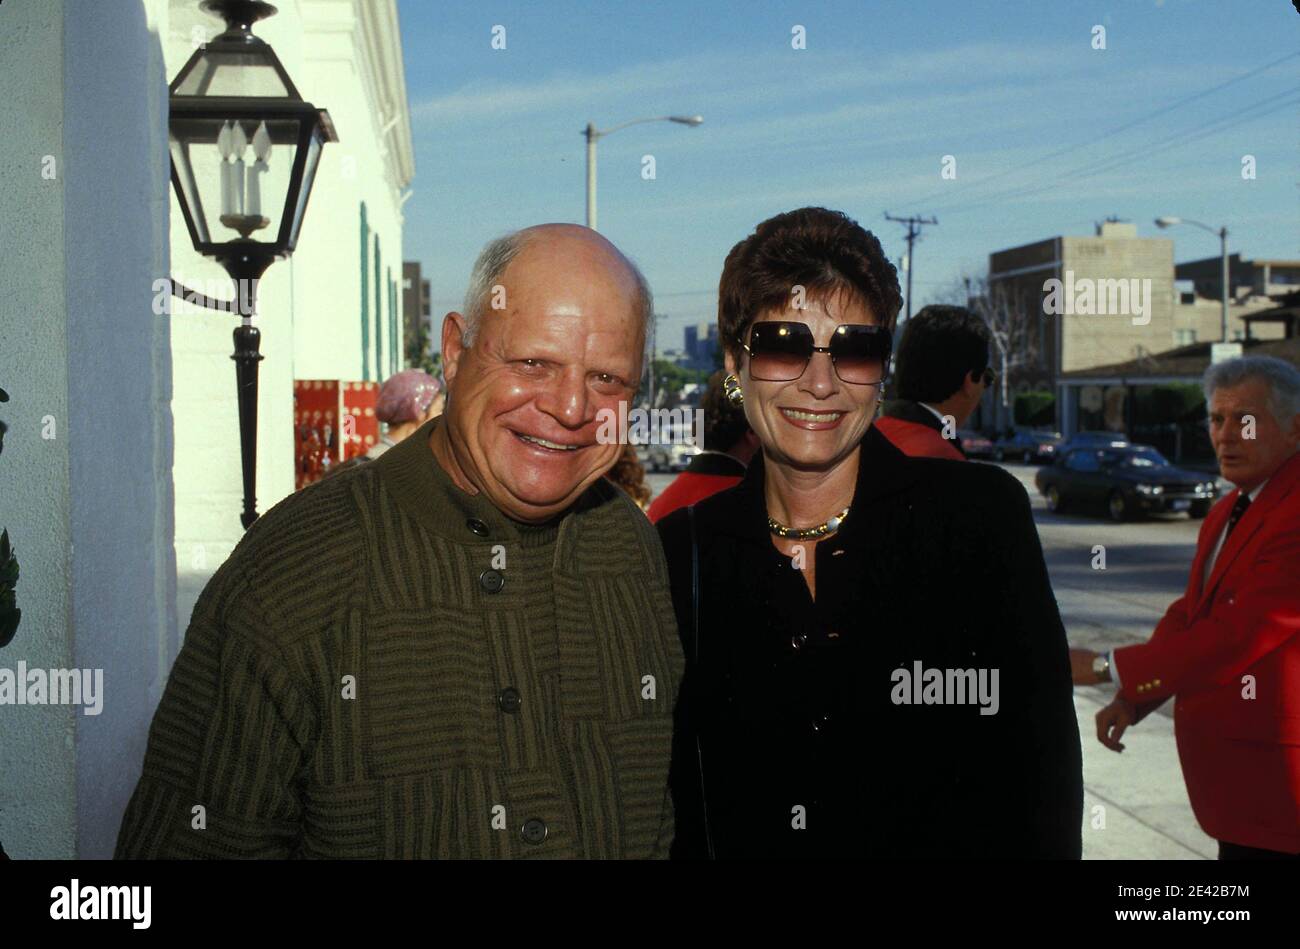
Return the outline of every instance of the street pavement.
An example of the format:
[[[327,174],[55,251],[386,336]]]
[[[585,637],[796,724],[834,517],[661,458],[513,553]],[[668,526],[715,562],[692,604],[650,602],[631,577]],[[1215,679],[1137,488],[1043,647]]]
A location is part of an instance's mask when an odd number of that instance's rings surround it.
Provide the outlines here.
[[[1101,650],[1146,641],[1167,608],[1184,591],[1201,522],[1182,514],[1160,515],[1124,523],[1109,522],[1100,511],[1090,514],[1052,514],[1034,486],[1035,465],[1003,464],[1028,490],[1054,591],[1071,646]],[[1075,688],[1075,704],[1083,747],[1085,795],[1084,856],[1090,859],[1212,859],[1217,857],[1217,843],[1199,828],[1190,807],[1175,746],[1172,699],[1124,734],[1122,753],[1111,752],[1096,739],[1095,714],[1112,700],[1116,687],[1110,684]],[[1105,569],[1094,569],[1095,546],[1104,547]]]
[[[1200,523],[1183,514],[1158,516],[1116,525],[1101,514],[1052,514],[1034,486],[1035,466],[1008,463],[1001,465],[1020,480],[1028,492],[1061,615],[1071,645],[1100,650],[1145,641],[1169,605],[1183,593]],[[1096,741],[1095,714],[1112,700],[1114,685],[1077,687],[1074,696],[1083,749],[1085,794],[1084,855],[1086,859],[1214,859],[1218,844],[1201,830],[1193,817],[1182,777],[1174,739],[1172,699],[1124,735],[1125,752],[1115,754]],[[647,474],[647,482],[656,495],[673,479],[667,474]],[[1097,544],[1105,548],[1105,569],[1093,569]]]

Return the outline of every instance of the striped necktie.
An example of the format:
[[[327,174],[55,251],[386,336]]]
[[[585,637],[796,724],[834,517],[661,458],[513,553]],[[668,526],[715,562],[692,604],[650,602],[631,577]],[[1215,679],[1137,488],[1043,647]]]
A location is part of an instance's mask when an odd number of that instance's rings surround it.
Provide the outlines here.
[[[1226,544],[1228,538],[1236,525],[1251,504],[1250,496],[1245,493],[1240,494],[1231,511],[1224,536],[1224,543]]]

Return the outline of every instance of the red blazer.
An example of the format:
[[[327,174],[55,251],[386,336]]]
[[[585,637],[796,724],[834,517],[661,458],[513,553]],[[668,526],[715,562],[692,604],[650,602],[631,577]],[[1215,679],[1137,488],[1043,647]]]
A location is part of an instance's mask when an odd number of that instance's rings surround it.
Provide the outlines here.
[[[1121,697],[1139,704],[1139,717],[1176,695],[1174,732],[1193,812],[1207,835],[1235,844],[1300,854],[1300,454],[1287,460],[1268,481],[1225,542],[1206,584],[1201,583],[1204,565],[1225,526],[1240,491],[1233,491],[1216,505],[1203,522],[1186,593],[1171,605],[1147,643],[1116,649],[1113,660],[1122,682]]]
[[[686,470],[677,476],[652,502],[647,511],[648,518],[654,523],[681,507],[686,507],[739,483],[745,473],[745,466],[732,457],[711,452],[696,456]]]
[[[882,416],[873,423],[890,441],[906,455],[917,457],[945,458],[965,461],[965,455],[949,440],[944,438],[940,432],[926,425],[890,416]]]

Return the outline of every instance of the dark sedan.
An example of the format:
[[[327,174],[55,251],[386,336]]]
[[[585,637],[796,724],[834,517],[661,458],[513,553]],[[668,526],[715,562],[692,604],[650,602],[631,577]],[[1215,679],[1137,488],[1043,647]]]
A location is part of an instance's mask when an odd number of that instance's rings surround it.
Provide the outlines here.
[[[1204,518],[1218,494],[1215,476],[1175,467],[1154,448],[1137,444],[1103,448],[1078,448],[1062,454],[1053,465],[1039,469],[1035,484],[1046,499],[1049,510],[1059,512],[1070,506],[1104,508],[1113,520],[1122,521],[1141,513],[1161,513],[1185,511],[1193,518]]]
[[[1124,432],[1095,430],[1076,432],[1063,442],[1057,446],[1057,452],[1059,457],[1077,448],[1101,448],[1122,447],[1130,444],[1128,437]]]
[[[994,460],[1002,461],[1008,458],[1019,458],[1026,463],[1033,461],[1042,462],[1051,462],[1055,459],[1061,439],[1060,433],[1030,429],[1015,429],[997,440],[994,447]]]

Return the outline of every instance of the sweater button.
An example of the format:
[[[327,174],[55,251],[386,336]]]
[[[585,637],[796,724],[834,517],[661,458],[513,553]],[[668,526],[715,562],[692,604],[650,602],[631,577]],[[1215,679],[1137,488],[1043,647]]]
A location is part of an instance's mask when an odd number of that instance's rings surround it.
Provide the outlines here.
[[[479,577],[479,582],[482,589],[491,595],[500,592],[504,585],[504,575],[497,571],[489,569],[481,573]]]
[[[523,825],[520,832],[523,840],[530,844],[539,845],[547,838],[548,830],[546,823],[542,820],[538,818],[533,818],[526,821]]]
[[[499,709],[503,712],[511,714],[517,713],[521,707],[522,702],[520,693],[515,687],[507,687],[499,692],[497,702]]]
[[[483,521],[476,518],[467,519],[466,525],[471,532],[480,537],[487,537],[489,533],[488,527]]]

